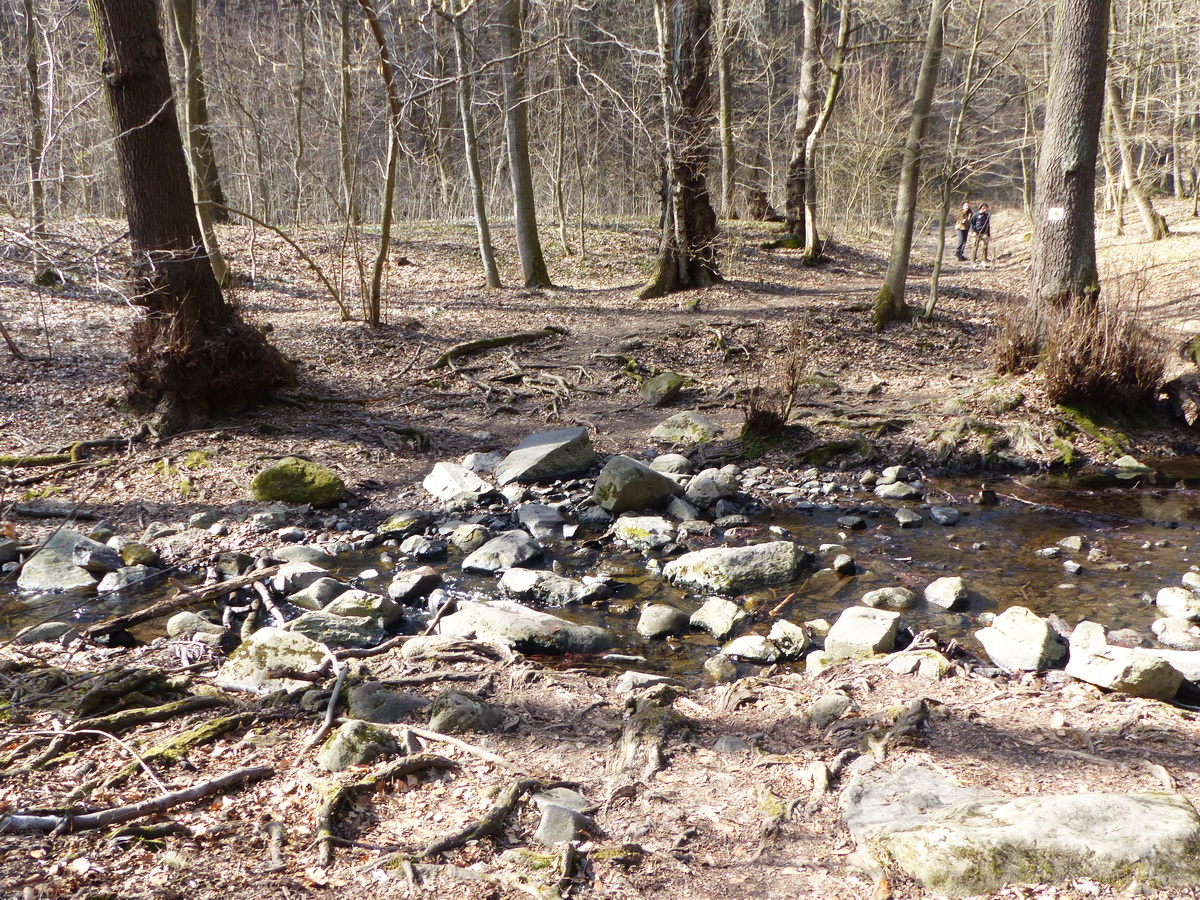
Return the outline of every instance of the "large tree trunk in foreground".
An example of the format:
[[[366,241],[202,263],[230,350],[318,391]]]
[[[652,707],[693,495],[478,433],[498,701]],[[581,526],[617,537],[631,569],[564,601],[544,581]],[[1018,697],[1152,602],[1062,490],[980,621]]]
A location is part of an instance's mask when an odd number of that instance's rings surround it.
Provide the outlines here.
[[[706,286],[720,280],[716,256],[717,219],[711,205],[706,180],[709,163],[709,139],[712,129],[711,91],[709,86],[711,9],[708,0],[657,0],[655,7],[660,53],[666,141],[666,188],[663,199],[664,208],[662,240],[654,274],[640,293],[641,298],[656,297],[687,288]]]
[[[544,259],[536,224],[536,205],[530,156],[527,105],[529,101],[525,94],[524,63],[522,59],[523,17],[521,13],[521,0],[501,0],[501,19],[499,31],[505,99],[505,117],[511,179],[513,192],[516,236],[526,287],[548,287],[552,285]]]
[[[1040,351],[1045,341],[1047,308],[1065,309],[1074,303],[1094,304],[1101,292],[1096,262],[1094,208],[1098,140],[1104,106],[1109,0],[1059,0],[1044,133],[1037,168],[1028,329],[1031,350]]]
[[[875,299],[874,324],[878,331],[888,322],[901,317],[906,311],[904,300],[908,266],[910,258],[924,137],[926,133],[941,60],[944,37],[943,19],[949,0],[932,0],[929,27],[903,159],[894,217],[894,228],[889,264],[884,283]]]
[[[101,72],[115,131],[118,167],[126,203],[134,265],[139,288],[135,302],[146,312],[134,327],[129,362],[129,398],[135,406],[155,409],[160,425],[169,430],[218,414],[238,411],[262,399],[289,374],[287,365],[278,352],[225,302],[205,252],[194,209],[184,151],[176,118],[163,41],[154,0],[89,0],[102,57]]]

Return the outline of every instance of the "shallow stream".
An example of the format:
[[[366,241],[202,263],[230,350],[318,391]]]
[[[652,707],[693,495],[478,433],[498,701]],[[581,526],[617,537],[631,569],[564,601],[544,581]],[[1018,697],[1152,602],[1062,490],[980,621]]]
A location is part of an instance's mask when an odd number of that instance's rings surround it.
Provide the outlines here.
[[[1200,563],[1200,492],[1194,487],[1198,473],[1180,469],[1160,477],[1160,486],[1111,478],[1021,478],[996,483],[997,505],[977,506],[978,483],[933,481],[926,484],[926,505],[953,506],[964,515],[951,528],[933,524],[924,508],[921,527],[902,528],[892,513],[895,507],[864,490],[817,499],[804,510],[778,509],[741,531],[739,544],[764,539],[768,525],[787,529],[797,541],[814,552],[817,568],[790,585],[759,591],[742,599],[756,621],[750,630],[766,630],[779,616],[798,622],[821,618],[831,621],[869,590],[900,584],[917,592],[940,575],[962,575],[971,591],[967,609],[950,613],[921,602],[903,615],[913,633],[928,628],[981,654],[971,632],[980,626],[979,615],[1020,604],[1041,615],[1055,613],[1071,625],[1088,618],[1111,628],[1133,628],[1149,636],[1156,609],[1145,601],[1165,585],[1175,585],[1194,562]],[[690,614],[705,598],[672,588],[647,569],[645,558],[581,535],[571,540],[549,544],[547,563],[565,575],[605,574],[615,581],[614,597],[595,606],[554,611],[568,619],[607,627],[619,633],[619,654],[645,658],[646,663],[614,659],[613,664],[691,675],[714,650],[714,639],[700,632],[664,641],[642,639],[635,630],[640,606],[649,601],[672,603]],[[48,598],[36,603],[0,594],[0,640],[8,640],[20,627],[51,618],[97,619],[129,608],[128,602],[80,603],[78,598]],[[398,560],[394,545],[339,556],[334,574],[367,589],[385,593]],[[445,575],[444,589],[457,597],[495,598],[494,579],[464,574],[453,551],[449,560],[433,564]],[[1035,553],[1073,535],[1084,538],[1084,547],[1050,559]],[[826,567],[839,552],[848,552],[858,564],[855,577],[839,577]],[[866,528],[850,532],[836,521],[849,513],[863,517]],[[1082,571],[1071,575],[1063,566],[1068,560],[1082,564]],[[137,599],[137,606],[159,598],[152,591]],[[148,628],[137,632],[142,639],[155,636]]]

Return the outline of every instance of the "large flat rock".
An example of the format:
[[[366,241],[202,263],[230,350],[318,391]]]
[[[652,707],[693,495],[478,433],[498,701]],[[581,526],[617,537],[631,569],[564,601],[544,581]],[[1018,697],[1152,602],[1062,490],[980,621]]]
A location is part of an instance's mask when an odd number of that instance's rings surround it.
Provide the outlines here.
[[[797,545],[789,541],[778,541],[736,548],[712,548],[690,552],[667,564],[663,569],[664,576],[676,585],[707,593],[734,594],[772,585],[785,584],[793,580],[805,559],[804,551]]]
[[[498,484],[505,485],[513,481],[522,483],[548,481],[579,475],[586,471],[594,462],[596,455],[592,446],[589,434],[585,427],[573,427],[532,434],[523,439],[514,450],[497,465],[495,474]]]
[[[1000,798],[981,797],[950,783],[925,767],[912,765],[882,776],[860,776],[847,788],[842,801],[845,819],[857,841],[881,863],[898,868],[936,894],[962,897],[993,892],[1008,883],[1047,883],[1061,885],[1084,878],[1125,889],[1135,880],[1147,888],[1193,885],[1200,881],[1200,815],[1184,796],[1164,793],[1090,793]]]
[[[74,555],[77,548],[98,548],[102,550],[109,548],[67,529],[60,529],[45,545],[25,563],[17,580],[18,589],[26,592],[84,594],[95,591],[98,579],[81,566],[75,564]]]
[[[319,643],[302,634],[271,627],[258,630],[232,653],[214,678],[214,685],[224,689],[266,693],[277,690],[291,691],[311,686],[312,680],[302,676],[315,676],[326,662],[328,650]],[[293,677],[277,674],[283,672],[300,676]]]
[[[561,653],[595,653],[611,648],[615,642],[614,636],[604,628],[576,624],[555,616],[509,601],[498,600],[485,603],[461,601],[456,612],[442,619],[438,633],[448,637],[495,642],[524,652]]]

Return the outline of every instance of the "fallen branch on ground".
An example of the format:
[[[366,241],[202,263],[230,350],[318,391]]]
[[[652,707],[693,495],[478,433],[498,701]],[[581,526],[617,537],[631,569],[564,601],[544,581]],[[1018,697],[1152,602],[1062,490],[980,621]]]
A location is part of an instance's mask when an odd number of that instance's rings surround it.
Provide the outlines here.
[[[499,347],[512,346],[531,342],[555,335],[567,335],[567,330],[559,326],[548,325],[538,332],[524,332],[472,340],[454,346],[440,355],[427,369],[443,368],[456,359]]]
[[[12,813],[0,816],[0,832],[74,833],[120,823],[162,812],[175,806],[204,798],[252,782],[270,777],[275,773],[271,767],[261,766],[240,769],[191,788],[170,793],[129,806],[115,807],[84,815],[54,814],[47,815]]]
[[[209,586],[192,591],[184,591],[171,598],[152,605],[142,611],[112,618],[90,626],[83,631],[84,637],[93,638],[122,630],[137,624],[155,619],[193,604],[209,601],[260,581],[264,581],[278,572],[280,566],[271,566]]]

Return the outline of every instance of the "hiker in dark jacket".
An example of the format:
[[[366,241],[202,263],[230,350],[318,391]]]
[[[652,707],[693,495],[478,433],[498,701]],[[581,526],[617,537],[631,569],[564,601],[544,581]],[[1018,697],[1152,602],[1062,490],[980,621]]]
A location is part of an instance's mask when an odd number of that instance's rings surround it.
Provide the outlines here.
[[[960,211],[957,216],[955,225],[958,235],[958,243],[955,254],[958,261],[966,261],[965,250],[968,238],[970,224],[972,217],[972,209],[969,202],[964,202]]]
[[[982,251],[982,264],[984,268],[989,268],[990,216],[988,203],[981,203],[979,211],[971,217],[970,229],[975,236],[972,258],[973,264],[977,262],[981,249]]]

